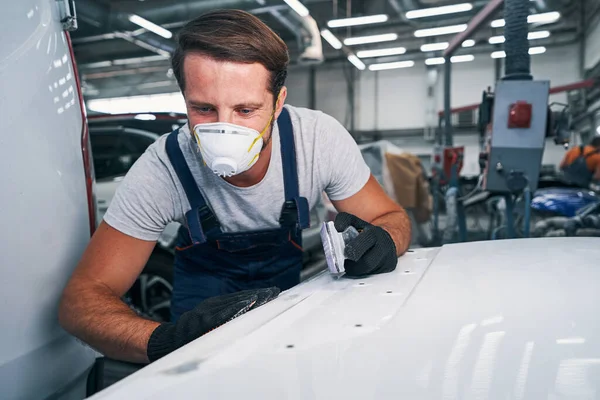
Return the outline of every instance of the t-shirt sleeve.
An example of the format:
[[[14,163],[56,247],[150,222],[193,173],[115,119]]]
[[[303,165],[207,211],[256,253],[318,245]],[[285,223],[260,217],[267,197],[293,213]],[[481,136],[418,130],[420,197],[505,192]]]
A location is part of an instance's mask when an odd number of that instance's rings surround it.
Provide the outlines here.
[[[174,199],[176,188],[167,167],[158,156],[158,146],[164,146],[164,141],[160,140],[148,148],[146,152],[134,163],[118,187],[107,211],[104,216],[104,220],[107,224],[125,234],[141,240],[156,241],[168,223],[174,220],[175,212],[175,203]]]
[[[334,201],[347,199],[361,190],[367,182],[371,174],[370,169],[364,160],[356,142],[342,124],[332,117],[326,114],[321,114],[316,124],[318,153],[321,178],[328,198]]]

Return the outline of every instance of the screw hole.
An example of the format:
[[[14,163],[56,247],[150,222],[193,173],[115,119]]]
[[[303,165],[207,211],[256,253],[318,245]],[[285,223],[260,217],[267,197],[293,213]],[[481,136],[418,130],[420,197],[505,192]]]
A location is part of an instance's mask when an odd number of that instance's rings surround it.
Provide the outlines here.
[[[391,294],[393,292],[391,291],[387,291],[388,294]]]
[[[407,253],[413,253],[416,251],[412,250],[408,249],[410,250],[407,250]]]
[[[406,273],[410,273],[412,271],[408,270],[403,271]]]
[[[359,285],[364,285],[364,282],[360,282]]]
[[[356,324],[355,327],[362,327],[362,324]]]
[[[294,348],[294,345],[292,344],[285,346],[288,348]]]

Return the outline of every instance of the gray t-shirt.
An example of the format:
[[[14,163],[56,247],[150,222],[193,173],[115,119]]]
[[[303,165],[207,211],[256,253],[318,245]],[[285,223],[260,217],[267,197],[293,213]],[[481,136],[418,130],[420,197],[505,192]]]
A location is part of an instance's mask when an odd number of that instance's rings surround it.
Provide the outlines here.
[[[366,183],[370,176],[370,170],[364,160],[356,143],[346,129],[333,117],[318,111],[286,105],[292,120],[296,150],[300,195],[307,198],[311,209],[316,205],[324,191],[332,201],[345,199],[357,193]],[[167,133],[158,139],[134,164],[120,185],[104,217],[104,221],[114,228],[130,236],[144,240],[155,241],[169,222],[184,222],[184,215],[190,208],[185,192],[170,162],[165,149]],[[262,181],[250,187],[241,188],[232,185],[216,175],[202,162],[200,153],[187,125],[183,127],[178,137],[179,145],[201,192],[218,219],[224,232],[240,232],[279,227],[278,221],[284,200],[284,190],[279,131],[276,123],[273,130],[271,160],[266,174]]]

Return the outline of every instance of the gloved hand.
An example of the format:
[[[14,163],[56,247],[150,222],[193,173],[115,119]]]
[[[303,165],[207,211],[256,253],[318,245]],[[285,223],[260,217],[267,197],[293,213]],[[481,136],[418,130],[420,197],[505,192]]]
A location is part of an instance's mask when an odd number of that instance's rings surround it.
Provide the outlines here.
[[[600,193],[600,181],[592,181],[589,186],[589,189],[597,193]]]
[[[389,272],[393,271],[396,267],[398,260],[395,244],[390,234],[382,228],[371,224],[349,213],[342,212],[337,215],[334,222],[335,227],[338,232],[342,232],[351,225],[359,231],[359,235],[348,243],[345,248],[345,269],[347,275],[356,277],[373,274]]]
[[[271,287],[271,288],[248,290],[226,295],[214,297],[204,300],[193,309],[182,314],[176,323],[164,323],[158,326],[152,333],[147,346],[147,357],[152,362],[162,357],[235,318],[276,298],[280,292],[279,288]]]

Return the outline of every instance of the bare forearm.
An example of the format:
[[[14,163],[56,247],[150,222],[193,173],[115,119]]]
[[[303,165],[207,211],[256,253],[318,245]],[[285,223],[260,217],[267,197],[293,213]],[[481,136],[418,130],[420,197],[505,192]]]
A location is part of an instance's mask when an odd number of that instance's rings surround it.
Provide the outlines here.
[[[60,306],[59,317],[60,323],[67,331],[106,356],[111,358],[138,363],[147,363],[147,344],[150,336],[159,323],[141,318],[132,310],[113,292],[106,286],[99,283],[91,285],[72,282],[65,292]]]
[[[391,236],[395,244],[397,255],[400,256],[406,252],[410,246],[411,236],[411,225],[410,220],[406,212],[403,210],[388,213],[381,216],[373,221],[372,224],[384,228]]]

